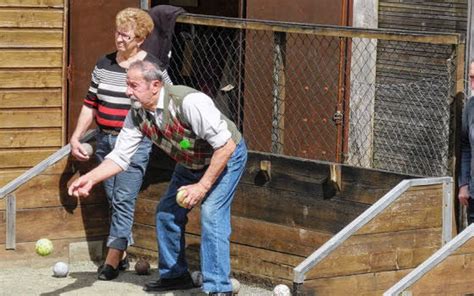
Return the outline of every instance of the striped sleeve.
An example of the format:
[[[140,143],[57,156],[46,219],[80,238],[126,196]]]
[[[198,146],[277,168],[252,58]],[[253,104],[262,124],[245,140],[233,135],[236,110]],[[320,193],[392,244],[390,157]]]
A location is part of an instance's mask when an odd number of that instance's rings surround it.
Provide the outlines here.
[[[84,100],[84,105],[91,108],[97,109],[98,107],[98,103],[97,90],[99,82],[98,80],[97,73],[98,69],[96,65],[91,75],[91,82],[89,88],[89,89]]]

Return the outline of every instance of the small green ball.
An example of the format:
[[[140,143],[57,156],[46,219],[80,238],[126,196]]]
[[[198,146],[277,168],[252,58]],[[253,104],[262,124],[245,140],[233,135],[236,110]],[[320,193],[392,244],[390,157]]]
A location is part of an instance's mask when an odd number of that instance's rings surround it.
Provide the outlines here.
[[[52,253],[53,249],[53,245],[51,241],[48,239],[45,238],[38,240],[35,245],[35,250],[38,255],[43,256],[47,256]]]
[[[179,143],[179,144],[182,150],[183,148],[184,150],[189,148],[191,145],[189,141],[190,140],[184,139]]]

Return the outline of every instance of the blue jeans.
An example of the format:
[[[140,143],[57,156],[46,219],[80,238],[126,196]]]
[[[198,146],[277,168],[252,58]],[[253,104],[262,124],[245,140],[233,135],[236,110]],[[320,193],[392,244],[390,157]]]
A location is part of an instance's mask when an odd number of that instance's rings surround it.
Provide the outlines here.
[[[133,244],[132,229],[136,199],[142,184],[143,179],[147,166],[152,143],[148,138],[144,138],[137,151],[132,157],[130,165],[128,169],[104,181],[103,184],[109,204],[110,210],[110,229],[107,241],[107,246],[119,250],[126,250],[128,246]],[[108,134],[98,131],[96,138],[96,156],[101,163],[104,160],[105,156],[113,150],[117,137],[113,135]]]
[[[247,149],[243,138],[237,146],[227,165],[201,204],[201,269],[203,276],[203,292],[221,292],[232,291],[232,286],[230,280],[230,245],[231,223],[231,205],[237,185],[244,171],[247,158]],[[193,171],[177,164],[167,191],[161,199],[157,208],[156,219],[157,238],[159,249],[159,270],[161,278],[175,278],[189,271],[185,256],[185,227],[189,210],[181,207],[176,202],[177,189],[182,186],[197,183],[206,170]]]

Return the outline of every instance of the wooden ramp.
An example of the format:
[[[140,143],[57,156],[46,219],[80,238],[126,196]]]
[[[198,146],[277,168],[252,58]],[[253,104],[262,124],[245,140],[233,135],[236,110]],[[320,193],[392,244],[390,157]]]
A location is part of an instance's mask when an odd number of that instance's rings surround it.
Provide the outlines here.
[[[464,295],[474,295],[474,281],[472,277],[474,270],[474,224],[472,224],[463,231],[430,257],[384,293],[383,296],[402,295]]]
[[[294,269],[294,291],[296,295],[380,295],[424,261],[451,239],[454,232],[452,212],[453,198],[451,177],[439,178],[404,180],[338,233]]]

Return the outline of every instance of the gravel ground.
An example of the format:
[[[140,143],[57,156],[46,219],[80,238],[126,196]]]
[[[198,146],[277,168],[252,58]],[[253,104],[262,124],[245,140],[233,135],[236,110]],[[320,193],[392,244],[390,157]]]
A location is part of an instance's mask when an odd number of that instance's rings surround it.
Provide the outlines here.
[[[127,271],[120,274],[118,278],[112,281],[101,281],[97,280],[97,266],[92,262],[78,262],[70,265],[70,272],[68,276],[64,278],[55,278],[52,274],[52,267],[8,267],[0,269],[0,295],[91,295],[158,295],[175,296],[194,295],[196,296],[207,295],[198,289],[182,291],[176,291],[164,293],[147,293],[142,290],[144,283],[155,278],[155,274],[154,269],[151,275],[145,276],[139,276],[134,271],[133,266]],[[242,283],[238,296],[271,296],[273,292],[258,287],[246,285]]]

